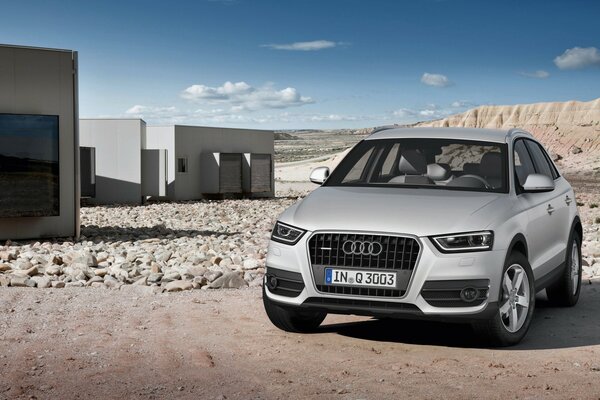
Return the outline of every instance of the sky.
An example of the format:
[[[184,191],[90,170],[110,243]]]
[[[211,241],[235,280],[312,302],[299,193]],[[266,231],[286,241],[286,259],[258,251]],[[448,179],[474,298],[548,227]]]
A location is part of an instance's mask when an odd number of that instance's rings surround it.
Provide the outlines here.
[[[79,57],[79,102],[81,117],[143,117],[149,125],[188,124],[272,129],[359,128],[440,118],[477,106],[572,100],[587,101],[600,97],[600,1],[592,0],[495,0],[286,0],[100,1],[23,0],[3,2],[0,18],[0,43],[78,50]]]

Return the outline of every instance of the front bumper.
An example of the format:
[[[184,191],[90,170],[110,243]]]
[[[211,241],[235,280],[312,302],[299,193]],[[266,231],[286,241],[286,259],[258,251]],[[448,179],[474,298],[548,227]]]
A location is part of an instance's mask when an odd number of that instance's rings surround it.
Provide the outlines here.
[[[447,254],[439,252],[427,237],[417,238],[421,246],[421,251],[406,291],[402,297],[387,297],[347,295],[319,292],[316,287],[307,250],[307,242],[310,236],[306,234],[297,244],[291,246],[271,241],[268,250],[266,280],[269,276],[269,270],[293,273],[288,276],[298,282],[300,277],[303,284],[294,286],[294,293],[274,289],[270,290],[266,283],[265,292],[269,299],[283,306],[319,309],[334,313],[396,317],[441,319],[453,319],[485,317],[496,310],[502,271],[506,252],[502,250],[456,254]],[[427,289],[439,290],[441,288],[458,287],[465,281],[469,282],[488,283],[488,290],[481,299],[470,304],[433,301]]]

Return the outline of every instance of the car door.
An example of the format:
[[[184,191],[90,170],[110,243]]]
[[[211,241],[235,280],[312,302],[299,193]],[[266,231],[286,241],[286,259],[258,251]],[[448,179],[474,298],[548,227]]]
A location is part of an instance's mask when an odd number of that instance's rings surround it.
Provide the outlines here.
[[[523,205],[521,209],[526,210],[524,216],[525,232],[528,248],[528,257],[536,280],[545,275],[551,268],[550,260],[552,252],[548,252],[548,247],[552,247],[556,240],[556,234],[550,225],[552,221],[548,209],[555,200],[555,194],[551,192],[524,192],[523,187],[528,175],[537,172],[530,152],[523,138],[517,138],[513,145],[513,154],[515,181],[515,187],[518,201]]]
[[[548,193],[548,206],[546,210],[549,216],[545,225],[552,233],[552,241],[546,244],[544,259],[548,259],[548,265],[544,272],[551,272],[552,269],[560,265],[565,259],[565,254],[568,238],[570,225],[569,217],[570,213],[569,206],[574,201],[571,187],[565,179],[560,176],[555,168],[550,161],[548,155],[540,144],[531,140],[525,140],[528,149],[532,157],[536,169],[536,173],[543,174],[549,177],[554,181],[555,189]]]

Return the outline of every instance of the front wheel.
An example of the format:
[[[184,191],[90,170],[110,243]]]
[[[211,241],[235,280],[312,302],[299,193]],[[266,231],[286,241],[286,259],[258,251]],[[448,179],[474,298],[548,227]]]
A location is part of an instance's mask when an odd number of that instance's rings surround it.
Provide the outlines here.
[[[487,339],[493,346],[509,346],[519,343],[526,334],[530,324],[535,306],[535,290],[533,276],[528,260],[524,255],[518,252],[514,252],[507,258],[503,271],[498,303],[499,307],[498,311],[488,320],[475,322],[473,326],[476,331]]]
[[[325,312],[317,311],[302,310],[289,307],[283,307],[276,304],[268,298],[263,287],[263,302],[266,313],[272,323],[278,328],[288,332],[303,333],[307,333],[315,331],[323,321],[327,315]]]

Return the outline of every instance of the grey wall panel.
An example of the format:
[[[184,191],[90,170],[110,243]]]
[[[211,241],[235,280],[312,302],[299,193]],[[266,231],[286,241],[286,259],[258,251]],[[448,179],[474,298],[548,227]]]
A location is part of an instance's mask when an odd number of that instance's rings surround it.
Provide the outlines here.
[[[274,154],[274,135],[273,131],[208,127],[186,126],[175,125],[174,129],[175,153],[172,158],[174,166],[177,157],[186,157],[188,161],[188,172],[184,174],[173,173],[174,183],[174,200],[192,200],[202,198],[202,193],[219,193],[205,190],[219,186],[219,177],[218,170],[207,170],[204,163],[202,154],[213,153],[251,153]],[[148,131],[155,128],[148,127]]]
[[[81,189],[80,194],[82,198],[95,198],[96,171],[95,148],[91,147],[80,147],[80,183]]]
[[[144,121],[137,119],[80,119],[80,146],[96,147],[96,174],[98,178],[96,185],[96,197],[90,201],[96,204],[112,204],[117,203],[138,204],[142,201],[141,182],[141,155]]]
[[[78,154],[76,135],[77,129],[77,65],[75,52],[7,46],[0,46],[0,113],[9,113],[59,115],[59,153],[60,205],[59,216],[45,217],[0,218],[0,239],[20,239],[46,237],[64,237],[77,235],[79,224],[79,205],[77,176],[79,166],[77,162]]]
[[[163,197],[167,195],[167,150],[163,149],[142,149],[142,195],[146,196]]]
[[[202,153],[200,157],[200,170],[203,176],[217,177],[217,179],[200,179],[199,186],[199,192],[200,194],[198,198],[203,194],[214,194],[219,193],[219,167],[220,153]]]
[[[219,160],[219,193],[233,193],[235,194],[242,193],[242,154],[238,153],[220,153]]]
[[[172,200],[176,200],[175,191],[175,171],[176,166],[175,151],[175,139],[174,135],[175,129],[173,126],[166,126],[154,127],[148,126],[145,130],[145,149],[165,149],[167,154],[167,193],[164,198]]]
[[[272,154],[261,154],[251,153],[250,168],[250,193],[261,193],[270,192],[273,190],[272,185],[273,180],[272,175],[273,171],[272,158]]]

